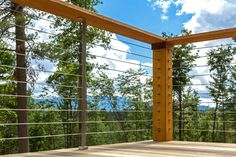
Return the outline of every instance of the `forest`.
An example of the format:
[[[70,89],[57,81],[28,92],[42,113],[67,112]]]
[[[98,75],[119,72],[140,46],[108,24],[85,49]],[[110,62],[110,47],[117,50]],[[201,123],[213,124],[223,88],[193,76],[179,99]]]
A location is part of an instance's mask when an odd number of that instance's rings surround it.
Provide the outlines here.
[[[83,33],[81,23],[77,23],[13,3],[7,0],[1,0],[0,15],[0,111],[0,154],[8,154],[32,151],[30,152],[67,148],[78,147],[80,138],[79,128],[81,124],[79,106],[81,97],[80,96],[79,77],[82,44],[80,39]],[[210,81],[206,84],[207,92],[203,93],[198,91],[192,81],[193,77],[202,77],[190,74],[198,65],[196,64],[202,51],[191,44],[174,46],[173,51],[173,100],[174,140],[187,141],[221,142],[236,143],[236,65],[234,61],[236,50],[233,45],[222,45],[208,49],[206,55]],[[88,93],[87,100],[88,108],[86,112],[88,116],[87,125],[87,146],[96,145],[140,141],[152,139],[152,77],[149,77],[150,71],[140,65],[138,69],[131,68],[113,77],[106,72],[110,70],[108,64],[101,64],[93,63],[97,56],[88,51],[97,46],[97,44],[107,50],[111,49],[112,34],[92,27],[87,27],[87,59],[86,72]],[[41,40],[40,34],[44,31],[32,31],[39,19],[45,19],[52,22],[49,27],[57,32],[52,32],[47,41]],[[96,12],[96,6],[103,3],[99,0],[67,0],[68,2],[90,10]],[[41,61],[48,60],[57,66],[55,71],[47,71]],[[45,83],[38,83],[38,78],[42,71],[50,73]],[[201,98],[205,94],[211,101],[209,106],[204,106]],[[34,95],[36,88],[39,84],[43,89],[39,96]],[[181,35],[190,35],[191,31],[183,30]],[[163,33],[164,38],[174,36]],[[145,81],[140,79],[145,75]]]

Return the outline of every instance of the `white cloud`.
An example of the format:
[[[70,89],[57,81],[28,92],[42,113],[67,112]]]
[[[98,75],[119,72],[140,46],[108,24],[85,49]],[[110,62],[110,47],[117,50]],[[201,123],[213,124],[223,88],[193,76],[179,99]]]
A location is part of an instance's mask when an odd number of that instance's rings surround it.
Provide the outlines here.
[[[130,47],[126,44],[118,40],[117,39],[116,35],[113,34],[111,37],[117,40],[112,39],[110,44],[113,49],[107,50],[102,47],[99,46],[89,49],[90,54],[92,54],[98,56],[102,56],[100,57],[96,57],[96,59],[92,59],[91,62],[96,63],[100,65],[107,64],[109,69],[112,69],[120,71],[125,71],[129,69],[133,69],[136,70],[140,68],[140,64],[141,64],[152,67],[152,63],[140,63],[142,62],[134,59],[128,59],[128,53],[124,53],[127,52],[131,52]],[[34,96],[40,96],[40,94],[43,94],[43,87],[47,87],[45,83],[49,76],[54,72],[56,71],[57,67],[55,63],[52,63],[48,60],[36,60],[38,61],[33,61],[33,68],[38,70],[37,63],[44,66],[45,70],[48,71],[52,72],[52,73],[44,72],[43,71],[38,73],[39,74],[35,85]],[[105,73],[110,77],[113,78],[117,77],[118,74],[121,74],[121,72],[106,70],[105,69]],[[58,96],[52,89],[48,87],[48,89],[50,93],[49,97],[54,97]],[[146,79],[151,77],[145,76],[141,76],[140,79],[142,83],[146,82]],[[93,73],[97,74],[96,73],[96,68]],[[151,72],[150,68],[146,68]],[[46,40],[46,37],[43,39],[41,40]],[[125,52],[116,51],[121,50]],[[105,59],[107,58],[112,58],[110,59]],[[105,58],[100,58],[103,57]]]
[[[149,2],[151,2],[156,9],[158,8],[162,9],[162,13],[168,17],[168,12],[171,5],[178,7],[179,9],[176,10],[176,16],[189,15],[193,15],[190,19],[183,24],[184,28],[190,30],[194,33],[197,33],[210,31],[228,28],[236,27],[236,0],[168,0],[168,7],[163,7],[158,3],[161,0],[153,0]],[[232,42],[232,39],[222,39],[224,40],[219,40],[203,42],[193,44],[197,47],[204,47],[208,46],[219,45]],[[207,76],[196,77],[192,79],[192,84],[208,84],[212,80],[209,75]],[[209,67],[195,67],[191,73],[190,71],[190,75],[194,75],[205,74],[209,73]],[[195,65],[207,65],[207,58],[201,58],[196,60]],[[194,86],[195,89],[200,92],[208,92],[206,86]],[[199,55],[204,57],[210,49],[205,48],[200,50]],[[154,5],[158,4],[160,5]]]
[[[47,97],[57,96],[58,95],[54,92],[52,92],[52,88],[48,87],[47,87],[46,83],[46,81],[51,74],[57,70],[57,68],[56,64],[51,62],[51,61],[45,59],[43,60],[34,60],[32,61],[32,65],[33,69],[37,69],[36,73],[38,74],[36,82],[34,86],[33,96],[39,97],[42,93],[43,95],[44,89],[42,88],[46,87],[48,88],[48,89],[50,92],[50,96]],[[37,65],[43,66],[42,72]],[[43,70],[44,69],[46,70]]]
[[[192,18],[184,24],[184,27],[191,30],[195,33],[200,32],[210,31],[220,29],[234,27],[236,26],[236,21],[235,23],[236,17],[236,11],[235,13],[236,5],[236,1],[233,2],[233,3],[229,0],[201,0],[200,4],[199,1],[188,0],[184,0],[182,3],[182,8],[179,12],[179,15],[186,14],[193,14]]]
[[[234,0],[148,0],[149,3],[152,3],[152,7],[156,9],[158,8],[162,10],[163,15],[161,15],[161,19],[164,14],[164,19],[168,19],[168,12],[171,6],[172,5],[181,8],[178,10],[176,10],[176,16],[180,16],[184,14],[191,14],[192,16],[190,20],[185,23],[184,22],[184,27],[188,29],[193,31],[194,33],[226,28],[235,27],[236,27],[236,11],[235,13],[236,7],[236,1]]]
[[[151,5],[154,11],[155,10],[158,8],[160,8],[162,10],[163,14],[161,15],[161,19],[162,21],[166,21],[168,20],[168,16],[167,15],[168,11],[171,6],[171,5],[173,2],[173,0],[146,0],[150,3],[152,3],[152,5]]]
[[[171,0],[158,0],[160,1],[155,1],[153,5],[154,5],[154,8],[156,6],[161,8],[164,13],[167,13],[169,8],[170,8],[170,6],[173,1]]]
[[[131,52],[130,49],[130,47],[126,44],[118,40],[115,34],[113,34],[112,37],[114,39],[112,39],[110,44],[112,48],[113,49],[106,50],[103,48],[99,46],[94,47],[89,50],[91,54],[93,54],[97,56],[101,56],[106,58],[96,57],[97,58],[92,60],[93,63],[96,63],[100,65],[105,64],[107,64],[109,69],[112,69],[121,71],[125,71],[131,69],[137,70],[140,68],[140,64],[149,66],[153,66],[152,65],[151,63],[141,63],[141,61],[132,59],[128,59],[128,53]],[[121,72],[107,70],[106,72],[111,78],[115,78],[118,74],[121,74]],[[145,82],[148,76],[144,76],[140,78],[142,82]],[[116,51],[119,50],[123,51],[124,52]],[[96,68],[94,72],[95,74],[96,72]],[[105,59],[107,58],[112,58],[110,59]]]
[[[167,21],[168,20],[168,16],[164,15],[162,15],[161,18],[162,21]]]

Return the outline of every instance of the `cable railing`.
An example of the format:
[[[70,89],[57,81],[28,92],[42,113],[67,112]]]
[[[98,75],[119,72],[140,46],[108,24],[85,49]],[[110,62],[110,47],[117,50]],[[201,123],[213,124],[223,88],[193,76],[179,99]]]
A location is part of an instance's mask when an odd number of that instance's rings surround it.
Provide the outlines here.
[[[111,60],[125,63],[133,65],[137,65],[143,67],[153,68],[152,66],[148,66],[140,63],[140,64],[130,62],[118,59],[110,58],[104,56],[100,56],[95,54],[88,53],[87,55],[94,57],[102,58]],[[143,58],[150,59],[154,59],[151,57],[147,56],[132,52],[122,50],[115,48],[111,47],[107,49],[111,50],[118,51],[118,52],[128,54],[135,56],[137,56]],[[3,38],[11,40],[19,41],[23,42],[27,42],[27,40],[24,40],[11,37],[1,37]],[[68,49],[66,49],[59,47],[54,47],[54,49],[58,49],[62,51],[68,51]],[[29,55],[25,54],[17,54],[20,55],[24,55],[29,57],[33,56],[31,57],[37,57],[37,55],[32,55],[34,54]],[[104,48],[102,45],[96,44],[98,45],[94,45],[96,46]],[[11,51],[15,51],[16,50],[8,49],[9,50],[5,52]],[[72,62],[65,61],[61,61],[66,63],[70,63]],[[32,51],[31,48],[28,50],[27,51],[31,52]],[[45,56],[45,59],[51,59],[49,58]],[[79,50],[78,53],[80,53]],[[36,30],[38,29],[33,29]],[[77,63],[72,63],[75,64]],[[44,33],[46,33],[45,31]],[[78,62],[77,64],[79,64]]]
[[[73,136],[77,136],[82,134],[80,133],[74,133],[72,134],[62,134],[52,135],[38,136],[22,137],[15,137],[7,138],[3,138],[1,139],[5,141],[9,140],[13,140],[28,139],[46,138],[60,137]],[[113,131],[97,132],[89,132],[85,133],[88,135],[101,134],[109,134],[124,133],[137,132],[135,133],[140,132],[149,132],[152,130],[150,129],[140,129],[138,130],[129,130],[117,131]]]
[[[143,43],[132,42],[130,39],[124,40],[118,36],[103,36],[110,39],[110,43],[102,44],[103,40],[96,39],[96,43],[90,42],[86,48],[86,37],[90,36],[81,28],[85,25],[82,21],[79,35],[72,31],[64,34],[56,30],[56,20],[35,15],[31,17],[35,26],[23,25],[10,23],[8,33],[0,38],[5,43],[0,46],[0,55],[13,54],[13,59],[22,58],[27,60],[26,66],[17,66],[16,62],[2,62],[3,58],[0,62],[0,155],[5,147],[10,142],[17,146],[17,141],[28,140],[31,147],[37,145],[41,151],[45,149],[37,144],[42,143],[53,149],[58,148],[81,146],[81,137],[85,137],[88,145],[93,145],[123,142],[128,142],[151,139],[153,120],[152,114],[154,110],[153,104],[162,105],[162,99],[156,101],[152,96],[152,82],[154,66],[148,64],[156,60],[152,57],[152,48]],[[229,133],[236,134],[236,116],[234,90],[231,86],[234,74],[225,82],[221,81],[225,78],[226,72],[222,73],[221,80],[213,83],[212,76],[217,74],[217,67],[224,67],[225,63],[209,63],[210,55],[206,50],[219,51],[228,47],[234,48],[235,41],[228,44],[194,47],[189,51],[190,59],[183,57],[176,56],[173,50],[173,63],[180,62],[180,67],[168,67],[168,70],[173,70],[171,84],[164,88],[173,87],[173,92],[165,94],[173,97],[174,135],[175,139],[182,140],[217,141],[228,142],[230,137]],[[26,36],[34,34],[38,35],[36,39],[28,38],[21,39],[16,37],[13,27],[23,29]],[[35,14],[34,10],[27,8],[28,12],[21,12],[0,6],[0,10],[10,11],[29,17],[31,13]],[[52,27],[41,29],[37,27],[37,20],[50,23]],[[24,43],[25,48],[24,53],[19,53],[15,43]],[[123,49],[116,45],[112,45],[114,40],[126,45],[129,49]],[[17,135],[22,126],[28,131],[27,135]],[[28,91],[24,94],[19,94],[19,87],[24,85]],[[24,71],[27,75],[25,79],[18,78],[18,73]],[[236,64],[233,60],[230,64],[231,68],[224,68],[230,72]],[[61,43],[61,37],[69,34],[70,38]],[[210,57],[225,57],[224,54],[214,53]],[[18,118],[23,114],[29,118],[20,122]],[[36,50],[40,44],[48,45],[43,49]],[[35,61],[41,61],[43,65],[37,67]],[[31,80],[30,74],[33,70],[35,79]],[[22,100],[26,102],[25,107],[20,107]],[[82,61],[83,56],[87,57],[86,64]],[[48,69],[45,60],[53,67]],[[155,98],[162,97],[161,91]],[[198,59],[206,59],[199,64]],[[192,83],[194,79],[201,83]],[[114,50],[117,55],[110,55]],[[93,40],[92,34],[88,41]],[[45,35],[45,41],[40,42]],[[160,83],[155,85],[162,88]],[[15,146],[12,153],[17,151]],[[161,71],[161,66],[156,68]],[[85,104],[85,109],[80,107]],[[162,81],[162,75],[158,79]],[[223,86],[230,88],[225,90]],[[199,55],[203,51],[204,55]],[[104,50],[106,53],[99,52]],[[157,110],[158,114],[162,111]],[[181,62],[185,63],[183,67]]]
[[[151,113],[151,111],[147,110],[77,110],[75,109],[71,110],[73,109],[68,110],[64,109],[13,109],[5,108],[1,108],[0,111],[35,111],[50,112],[106,112],[110,113],[115,112],[133,113]]]
[[[0,117],[7,117],[5,118],[0,118],[0,154],[4,153],[5,148],[11,143],[15,146],[10,153],[17,153],[17,142],[23,140],[28,140],[31,148],[38,143],[47,141],[48,147],[53,148],[75,147],[80,145],[78,142],[81,137],[87,135],[87,145],[94,145],[110,143],[117,143],[129,141],[138,141],[151,139],[152,131],[152,90],[147,80],[151,81],[153,68],[150,64],[153,60],[151,52],[151,48],[142,43],[133,42],[128,40],[110,37],[111,42],[116,41],[127,45],[130,49],[123,49],[114,45],[108,45],[105,46],[98,42],[92,43],[93,48],[87,50],[86,54],[87,58],[87,64],[83,64],[79,58],[83,53],[81,50],[81,45],[82,39],[76,38],[77,45],[67,46],[57,43],[50,43],[60,34],[53,27],[41,29],[37,27],[37,21],[41,20],[55,25],[56,21],[43,17],[30,15],[32,12],[28,10],[21,15],[29,16],[34,19],[34,26],[9,23],[8,33],[0,37],[4,43],[2,47],[0,44],[0,55],[13,56],[13,60],[17,58],[25,58],[28,63],[24,66],[18,66],[16,59],[14,63],[4,62],[0,61]],[[25,30],[26,36],[34,34],[39,35],[33,40],[30,38],[21,39],[16,37],[13,27]],[[80,81],[85,74],[81,74],[81,69],[86,67],[87,73],[87,82],[82,85]],[[17,93],[17,87],[24,84],[28,92],[24,94]],[[16,42],[25,44],[25,49],[23,54],[15,46]],[[28,135],[20,136],[16,130],[22,129],[23,127],[27,127]],[[17,73],[24,71],[27,75],[25,79],[18,78]],[[24,121],[18,121],[19,116],[23,114],[29,118]],[[0,9],[13,12],[20,13],[20,11],[3,8],[1,5]],[[19,106],[21,100],[27,101],[26,107]],[[87,88],[87,97],[80,96],[84,89]],[[100,53],[99,51],[105,51],[108,53],[116,53],[118,56]],[[81,109],[81,104],[87,102],[87,109]],[[80,129],[87,125],[87,131],[83,133]],[[6,73],[1,74],[1,69],[8,69]],[[103,50],[93,50],[94,46]],[[82,119],[81,116],[86,116],[88,119]],[[38,46],[46,46],[37,50]],[[45,36],[47,40],[41,42]],[[35,76],[30,76],[32,71]],[[123,69],[122,65],[128,66]]]
[[[124,40],[117,39],[112,37],[109,38],[112,40],[114,40],[118,41],[131,45],[141,48],[148,50],[153,50],[150,47],[141,45],[136,43],[134,43]],[[50,34],[56,36],[57,34],[50,32],[42,30],[36,29],[32,27],[24,26],[24,28],[32,30],[43,33]],[[46,22],[50,22],[48,23],[54,24],[57,22],[51,19],[45,18],[40,16],[36,16],[34,15],[34,17],[38,18],[34,20],[38,20],[39,19],[44,21]],[[17,12],[20,13],[16,10],[14,10],[9,8],[5,8],[0,6],[0,10],[6,10],[14,12]],[[24,12],[23,14],[27,16],[28,15],[30,15],[30,13]],[[32,12],[34,14],[35,14],[35,12],[31,10],[33,9],[29,8],[30,12]],[[23,26],[17,25],[20,27],[21,27]],[[16,26],[15,24],[12,25]]]
[[[180,65],[173,68],[173,107],[174,139],[179,140],[213,142],[231,142],[235,140],[234,136],[236,133],[235,123],[236,125],[236,112],[235,108],[236,104],[234,96],[236,93],[234,90],[234,82],[236,82],[234,76],[235,58],[235,53],[236,49],[234,48],[235,42],[227,43],[198,47],[194,47],[189,50],[188,57],[183,56],[183,57],[178,56],[180,52],[175,56],[175,51],[173,51],[173,65]],[[197,59],[203,59],[201,62]],[[198,50],[197,54],[194,50]],[[204,56],[199,54],[204,53]],[[184,50],[182,53],[186,53]]]
[[[0,97],[11,97],[18,98],[16,97],[23,98],[31,98],[37,100],[42,100],[40,99],[49,100],[55,100],[53,99],[62,100],[87,100],[88,102],[88,99],[84,98],[70,97],[66,97],[50,96],[35,96],[25,95],[21,95],[5,94],[0,94]],[[127,99],[129,100],[112,100],[109,102],[113,103],[111,102],[127,103],[131,103],[129,104],[136,103],[145,104],[149,104],[152,102],[150,101],[135,101],[131,100]],[[103,101],[99,99],[102,99],[100,98],[98,99],[91,99],[95,101],[96,100],[98,100]],[[106,97],[109,98],[109,96]]]
[[[85,123],[89,124],[100,123],[133,123],[140,122],[138,123],[146,122],[144,123],[152,122],[152,120],[129,120],[125,121],[94,121],[78,122],[47,122],[29,123],[31,122],[27,123],[1,123],[0,126],[9,126],[24,125],[51,125],[66,124],[76,124]]]

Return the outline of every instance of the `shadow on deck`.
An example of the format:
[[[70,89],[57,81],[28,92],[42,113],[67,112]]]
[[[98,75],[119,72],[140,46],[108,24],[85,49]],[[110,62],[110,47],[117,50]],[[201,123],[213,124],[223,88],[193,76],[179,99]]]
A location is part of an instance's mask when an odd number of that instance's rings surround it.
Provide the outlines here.
[[[188,157],[222,157],[220,156],[229,157],[236,157],[236,144],[209,143],[197,142],[177,142],[177,141],[157,143],[152,141],[144,141],[140,142],[108,145],[94,146],[89,147],[89,149],[84,151],[80,151],[76,148],[70,149],[64,149],[49,151],[33,153],[20,154],[3,156],[4,157],[50,157],[64,157],[68,156],[73,157],[181,157],[185,156]]]

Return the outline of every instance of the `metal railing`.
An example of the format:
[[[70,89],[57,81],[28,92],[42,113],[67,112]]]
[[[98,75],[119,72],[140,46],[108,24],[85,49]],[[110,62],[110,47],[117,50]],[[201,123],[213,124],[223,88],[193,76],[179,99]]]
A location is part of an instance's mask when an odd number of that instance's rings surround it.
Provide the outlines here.
[[[58,33],[51,28],[37,29],[37,19],[47,23],[55,24],[54,20],[43,17],[33,16],[33,22],[35,26],[25,26],[9,23],[8,36],[1,36],[1,40],[4,42],[5,46],[0,48],[0,55],[7,54],[13,57],[20,56],[27,59],[27,66],[23,67],[18,67],[16,63],[4,63],[0,62],[0,69],[8,69],[9,74],[0,74],[2,76],[7,75],[9,76],[0,78],[0,115],[5,115],[4,119],[0,119],[0,154],[16,153],[18,148],[18,141],[23,140],[28,140],[31,151],[47,150],[68,147],[74,147],[79,146],[79,141],[81,136],[87,135],[87,145],[93,145],[113,143],[137,141],[151,139],[152,115],[152,97],[145,95],[144,90],[149,90],[150,95],[152,92],[151,87],[147,87],[147,80],[152,81],[152,71],[153,67],[144,63],[142,59],[146,59],[148,63],[152,63],[152,57],[151,48],[144,44],[112,37],[109,40],[125,44],[130,47],[130,50],[115,47],[111,45],[104,46],[100,44],[93,44],[93,47],[97,47],[105,51],[114,52],[125,57],[107,56],[94,51],[88,48],[87,57],[87,69],[93,68],[85,74],[89,78],[86,85],[88,89],[87,97],[80,97],[79,94],[83,88],[79,84],[79,80],[84,74],[79,74],[78,69],[83,66],[78,60],[64,59],[62,55],[57,57],[43,56],[38,55],[33,47],[38,42],[27,39],[20,39],[16,38],[15,33],[11,28],[17,27],[25,29],[26,35],[38,33],[38,38],[34,40],[42,39],[42,36],[46,36],[45,44],[50,43],[50,39],[58,37]],[[121,91],[124,85],[119,85],[119,77],[129,77],[129,76],[139,80],[133,83],[140,83],[135,87],[141,92],[139,96],[134,96],[133,91],[127,92]],[[55,50],[59,53],[75,53],[79,56],[82,52],[58,46],[54,46],[43,51],[48,52]],[[27,85],[27,95],[18,95],[15,90],[18,83]],[[24,70],[27,74],[26,82],[14,77],[16,70]],[[26,45],[25,54],[18,53],[13,43],[22,42]],[[27,126],[28,130],[27,136],[18,136],[17,130],[21,126]],[[23,98],[27,99],[27,108],[19,108],[17,105],[18,98]],[[26,123],[17,121],[18,113],[27,113],[28,119]],[[79,110],[80,100],[86,100],[88,109],[84,110]],[[87,125],[87,133],[80,132],[80,124]],[[116,67],[111,65],[116,63],[128,65],[129,68]],[[88,115],[87,120],[80,121],[80,114],[85,113]],[[1,11],[17,12],[17,10],[1,7]],[[108,80],[115,80],[112,84],[103,83],[105,75]],[[23,13],[24,16],[30,16],[31,9],[27,8],[28,12]],[[98,59],[107,61],[112,64],[101,64]],[[126,82],[127,88],[133,88],[132,82]],[[139,58],[134,61],[128,58],[129,56]],[[46,61],[52,68],[47,68],[47,65],[43,65]],[[29,76],[33,70],[34,79]],[[43,62],[37,66],[37,61]],[[144,77],[143,83],[139,78]],[[11,145],[12,151],[7,150]],[[80,44],[80,39],[77,39],[77,43]],[[43,142],[46,146],[38,144]],[[143,55],[143,51],[148,55]],[[130,51],[133,49],[138,51]],[[40,78],[43,74],[44,78]],[[10,91],[4,90],[8,88]],[[63,66],[68,67],[63,69]],[[71,67],[75,69],[70,70]]]
[[[236,102],[234,98],[235,92],[233,89],[235,81],[233,77],[235,62],[235,43],[233,41],[227,44],[217,45],[213,43],[209,46],[199,47],[194,47],[189,51],[189,55],[192,55],[195,60],[191,62],[192,57],[189,60],[185,58],[177,58],[173,59],[174,66],[178,63],[186,66],[177,66],[173,67],[173,82],[178,82],[173,84],[173,103],[174,111],[173,109],[174,120],[173,118],[174,126],[174,136],[175,140],[197,141],[210,142],[224,142],[235,143],[236,141],[235,137],[236,131],[235,125],[236,123]],[[221,63],[216,63],[208,61],[212,58],[222,57],[222,61],[227,55],[222,51],[227,51],[232,57],[229,62]],[[219,70],[219,67],[229,67],[224,70],[224,68]],[[221,76],[225,78],[218,82]],[[189,61],[192,65],[186,65]],[[198,59],[205,59],[199,62]],[[190,68],[189,72],[184,71]],[[173,55],[175,55],[175,51],[173,51]],[[180,71],[179,75],[177,71]]]
[[[103,44],[97,42],[89,44],[86,54],[88,64],[84,65],[79,60],[79,55],[84,54],[81,50],[82,39],[76,38],[76,44],[69,48],[49,43],[61,34],[52,28],[37,28],[38,20],[54,25],[57,23],[53,19],[39,16],[31,16],[34,11],[28,7],[26,12],[21,12],[0,6],[0,10],[18,13],[31,18],[35,27],[26,25],[19,25],[12,22],[9,26],[7,35],[2,34],[1,39],[4,44],[0,49],[0,55],[10,54],[12,58],[21,57],[28,59],[25,67],[20,67],[14,62],[0,63],[0,69],[4,69],[0,76],[0,113],[3,117],[0,122],[0,153],[4,154],[17,152],[18,141],[28,140],[31,151],[55,149],[59,148],[80,146],[81,137],[86,135],[87,145],[93,145],[135,141],[151,139],[153,122],[152,114],[153,110],[152,85],[152,72],[154,68],[151,64],[154,60],[151,47],[145,44],[135,41],[121,39],[116,36],[109,37],[110,42]],[[210,91],[214,70],[208,71],[214,66],[226,66],[220,62],[214,64],[193,62],[189,71],[177,76],[174,72],[189,68],[189,66],[173,66],[173,81],[178,80],[178,84],[172,84],[173,94],[174,136],[176,140],[205,141],[235,142],[236,113],[233,86],[232,80],[228,79],[227,83],[217,82],[213,84],[217,86],[229,86],[223,93],[221,91],[215,92]],[[205,51],[220,48],[234,47],[235,42],[227,44],[199,47],[193,47],[189,53],[193,55],[195,51],[199,54],[203,51],[204,55],[194,55],[195,59],[209,59],[209,55]],[[25,30],[26,35],[33,34],[39,35],[34,40],[17,38],[12,28],[21,28]],[[84,87],[88,88],[87,96],[81,97],[80,93],[84,90],[80,83],[82,75],[88,78]],[[27,94],[23,95],[16,93],[17,84],[23,84],[27,86]],[[14,73],[21,70],[27,71],[27,80],[23,81],[18,79]],[[14,44],[18,42],[25,43],[25,54],[19,53]],[[17,104],[20,98],[28,99],[27,108],[19,108]],[[27,122],[17,122],[18,113],[26,113],[28,117]],[[27,126],[27,136],[19,136],[17,130],[19,131],[21,126]],[[36,66],[36,61],[48,61],[53,68],[49,69],[44,65]],[[34,46],[44,43],[48,46],[45,50],[35,51]],[[118,42],[126,45],[129,49],[123,49],[110,44],[114,42]],[[180,62],[180,64],[186,61],[185,57],[173,58],[173,63]],[[87,109],[83,110],[79,108],[82,100],[87,103]],[[56,52],[61,55],[51,57],[42,53]],[[122,57],[105,54],[98,51],[114,52]],[[81,125],[86,126],[88,130],[84,132],[80,131]],[[80,74],[80,70],[86,66],[87,73]],[[194,74],[193,70],[197,71],[205,68],[205,72]],[[81,120],[80,114],[88,115],[86,120]],[[224,57],[224,55],[215,53],[212,57]],[[44,79],[39,82],[40,75],[47,75]],[[192,79],[196,79],[202,83],[193,83]],[[47,38],[45,42],[39,42],[43,37]],[[236,63],[232,60],[230,64],[232,68]],[[213,99],[214,94],[219,96],[218,100]],[[201,82],[205,76],[210,79]],[[72,56],[62,56],[63,52]],[[204,91],[199,90],[199,87],[204,87]],[[94,47],[99,48],[95,53]],[[226,99],[225,93],[229,93]],[[118,62],[119,68],[115,66]],[[10,146],[12,150],[8,151]],[[33,72],[34,76],[30,76]]]

